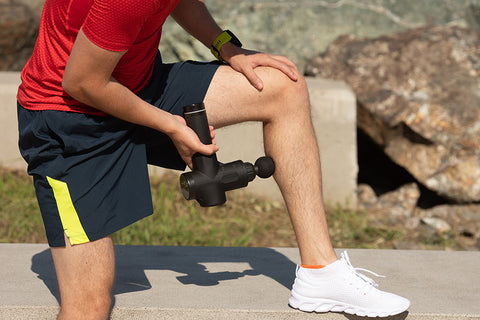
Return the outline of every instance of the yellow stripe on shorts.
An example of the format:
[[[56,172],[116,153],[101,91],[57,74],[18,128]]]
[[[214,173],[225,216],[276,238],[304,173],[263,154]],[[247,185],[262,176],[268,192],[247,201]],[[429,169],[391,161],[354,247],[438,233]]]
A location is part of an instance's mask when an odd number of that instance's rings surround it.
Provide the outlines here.
[[[56,180],[47,176],[47,180],[51,187],[52,188],[57,205],[62,225],[63,225],[64,231],[72,245],[77,244],[85,243],[90,241],[84,230],[74,206],[66,183],[58,180]]]

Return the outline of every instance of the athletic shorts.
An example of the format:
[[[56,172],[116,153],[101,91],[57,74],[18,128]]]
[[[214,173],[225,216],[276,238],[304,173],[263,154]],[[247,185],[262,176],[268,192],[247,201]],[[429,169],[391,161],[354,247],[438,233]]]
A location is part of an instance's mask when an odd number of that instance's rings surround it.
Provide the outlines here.
[[[65,246],[64,232],[67,236],[71,244],[79,244],[99,239],[111,234],[153,213],[147,163],[173,169],[184,170],[186,166],[169,137],[155,130],[126,122],[111,116],[102,117],[79,113],[49,110],[45,111],[30,111],[18,104],[19,138],[20,152],[28,164],[28,173],[33,176],[35,190],[43,220],[49,245],[53,247]],[[162,64],[158,55],[150,85],[138,94],[142,99],[172,114],[182,115],[183,107],[192,103],[202,102],[219,63],[202,63],[190,61],[173,64]]]

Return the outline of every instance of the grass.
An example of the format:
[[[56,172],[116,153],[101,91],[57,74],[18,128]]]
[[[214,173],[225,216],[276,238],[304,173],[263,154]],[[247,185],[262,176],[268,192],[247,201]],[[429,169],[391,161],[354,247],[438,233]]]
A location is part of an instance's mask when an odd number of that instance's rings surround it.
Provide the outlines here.
[[[167,175],[161,178],[152,178],[151,184],[153,203],[156,213],[118,232],[114,236],[116,243],[131,244],[176,245],[223,246],[248,246],[256,234],[260,232],[262,225],[259,212],[236,204],[229,201],[225,205],[213,208],[202,208],[196,202],[184,200],[180,192],[176,176]]]
[[[148,217],[113,234],[116,244],[144,245],[227,246],[295,246],[295,238],[285,209],[281,204],[253,198],[237,191],[228,194],[229,200],[225,205],[212,208],[203,208],[193,201],[186,201],[180,193],[177,176],[173,174],[168,174],[162,177],[153,177],[151,182],[152,196],[155,213]],[[31,177],[19,172],[8,171],[0,168],[0,242],[7,243],[47,243],[40,212],[37,203]],[[233,193],[239,196],[241,201],[231,200]]]
[[[297,245],[287,212],[283,204],[253,197],[243,191],[235,191],[227,193],[228,200],[225,205],[209,208],[202,208],[194,201],[186,201],[181,194],[178,184],[178,177],[172,173],[161,177],[152,177],[151,185],[154,209],[154,214],[114,234],[115,244],[142,245],[220,246],[245,246],[290,247]],[[22,173],[9,171],[0,169],[0,242],[21,243],[46,243],[41,216],[39,211],[31,178]],[[377,226],[372,226],[366,213],[347,210],[337,207],[326,210],[332,241],[335,247],[352,248],[391,248],[394,241],[402,238],[403,234],[401,230]]]
[[[46,242],[42,221],[34,191],[31,178],[15,172],[8,172],[0,169],[0,242],[28,242],[32,243],[41,242]]]

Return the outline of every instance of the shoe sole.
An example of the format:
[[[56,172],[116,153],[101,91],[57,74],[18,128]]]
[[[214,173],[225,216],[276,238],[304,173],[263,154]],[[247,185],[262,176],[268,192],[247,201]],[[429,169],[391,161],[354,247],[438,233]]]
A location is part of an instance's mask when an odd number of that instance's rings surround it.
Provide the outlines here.
[[[318,313],[335,312],[343,312],[348,314],[360,316],[365,317],[387,317],[399,314],[407,310],[410,305],[402,306],[395,310],[385,311],[368,311],[359,307],[355,306],[332,300],[316,299],[315,302],[303,302],[298,304],[297,306],[293,305],[291,301],[289,301],[289,306],[294,309],[300,310],[306,312],[314,312]]]

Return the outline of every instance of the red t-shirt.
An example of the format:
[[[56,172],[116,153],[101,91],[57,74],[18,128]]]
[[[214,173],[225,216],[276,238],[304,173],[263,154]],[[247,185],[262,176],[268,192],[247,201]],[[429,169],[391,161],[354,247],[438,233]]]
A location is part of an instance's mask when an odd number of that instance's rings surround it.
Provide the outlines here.
[[[37,41],[32,55],[21,73],[22,82],[18,90],[17,99],[22,106],[31,110],[58,110],[103,115],[99,110],[89,107],[73,99],[62,89],[62,81],[65,67],[78,32],[81,28],[90,41],[105,49],[113,51],[127,51],[116,66],[112,76],[118,81],[134,92],[138,92],[147,85],[152,73],[154,62],[161,36],[162,27],[166,19],[180,0],[47,0],[44,6]]]

